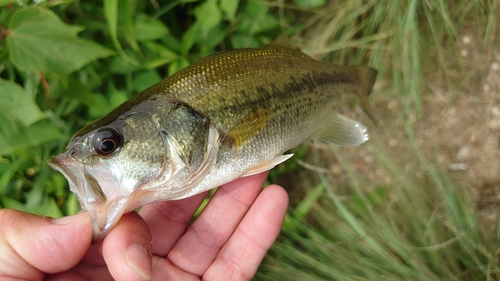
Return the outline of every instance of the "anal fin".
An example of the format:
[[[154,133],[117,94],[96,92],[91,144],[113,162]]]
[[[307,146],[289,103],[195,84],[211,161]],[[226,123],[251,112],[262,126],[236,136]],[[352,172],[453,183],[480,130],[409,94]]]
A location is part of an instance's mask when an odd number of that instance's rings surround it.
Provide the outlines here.
[[[283,155],[277,156],[265,162],[259,164],[251,168],[245,172],[241,177],[254,175],[271,169],[290,158],[294,155],[292,154],[285,154],[287,155]]]
[[[325,124],[321,127],[319,131],[313,138],[318,140],[327,144],[335,144],[341,146],[357,146],[363,143],[369,139],[367,128],[362,124],[349,118],[337,113],[332,113],[329,117]]]

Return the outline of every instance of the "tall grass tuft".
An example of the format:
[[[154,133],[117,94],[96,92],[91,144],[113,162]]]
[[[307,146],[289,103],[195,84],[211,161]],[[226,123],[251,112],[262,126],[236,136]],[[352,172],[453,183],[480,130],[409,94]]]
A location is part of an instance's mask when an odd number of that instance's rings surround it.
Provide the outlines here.
[[[353,193],[349,197],[339,196],[331,181],[319,172],[317,176],[324,187],[324,196],[310,209],[308,221],[290,217],[293,226],[284,231],[282,237],[273,247],[258,275],[258,280],[351,280],[498,280],[500,276],[497,253],[499,247],[498,238],[488,225],[482,224],[468,191],[455,186],[443,171],[427,170],[428,174],[434,174],[425,187],[408,175],[386,156],[386,152],[377,152],[378,164],[388,171],[396,184],[391,187],[379,186],[369,193],[364,192],[356,181],[357,175],[343,157],[342,152],[335,148],[336,157],[345,167],[352,180]]]
[[[478,52],[491,57],[492,49],[497,45],[499,1],[477,1],[412,0],[408,1],[333,1],[310,18],[294,40],[300,42],[302,49],[315,57],[347,64],[364,63],[379,69],[379,86],[373,95],[374,103],[384,106],[392,100],[400,101],[403,109],[397,119],[384,120],[383,108],[378,110],[383,128],[374,129],[374,138],[365,146],[375,158],[372,164],[383,170],[391,180],[391,184],[383,185],[368,182],[362,173],[348,159],[353,150],[331,147],[334,157],[342,166],[348,177],[348,191],[345,184],[321,170],[307,176],[320,184],[313,187],[304,186],[313,195],[306,195],[307,209],[301,203],[290,212],[281,237],[271,250],[257,276],[257,280],[500,280],[500,268],[497,254],[500,238],[493,227],[481,219],[468,187],[452,181],[446,168],[437,164],[432,155],[427,154],[415,135],[415,128],[425,116],[424,90],[429,82],[441,81],[452,93],[461,94],[458,90],[469,82],[471,69],[460,63],[457,41],[465,28],[477,35]],[[377,136],[377,130],[396,135],[403,135],[404,157],[392,153],[383,136]],[[420,169],[407,169],[406,164]],[[481,71],[481,66],[476,64],[477,71]]]
[[[393,84],[392,91],[406,102],[406,113],[420,114],[422,110],[422,88],[423,80],[428,74],[443,76],[447,81],[447,86],[453,88],[458,83],[465,83],[469,81],[461,81],[461,77],[453,77],[449,70],[469,71],[458,63],[458,51],[451,46],[460,35],[461,29],[466,22],[473,22],[475,30],[481,40],[481,49],[492,49],[497,32],[499,4],[496,0],[456,1],[432,0],[388,1],[383,4],[378,1],[330,1],[328,6],[315,13],[304,25],[301,32],[297,33],[295,40],[305,52],[317,58],[324,58],[348,64],[360,63],[364,62],[377,68],[381,76],[390,80]]]

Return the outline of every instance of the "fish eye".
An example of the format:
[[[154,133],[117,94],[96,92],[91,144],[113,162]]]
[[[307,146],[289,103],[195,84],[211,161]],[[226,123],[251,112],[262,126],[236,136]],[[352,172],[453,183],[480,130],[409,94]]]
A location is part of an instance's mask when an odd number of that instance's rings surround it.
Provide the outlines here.
[[[120,133],[114,129],[110,128],[103,128],[98,130],[94,136],[92,142],[92,144],[96,152],[101,155],[106,156],[116,151],[120,147],[122,140]]]

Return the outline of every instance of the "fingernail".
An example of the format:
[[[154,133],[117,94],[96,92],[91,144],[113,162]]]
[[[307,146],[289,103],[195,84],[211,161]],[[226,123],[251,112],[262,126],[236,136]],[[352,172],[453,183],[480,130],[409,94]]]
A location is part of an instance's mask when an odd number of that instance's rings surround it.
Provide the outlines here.
[[[89,216],[88,215],[86,212],[82,212],[71,216],[62,217],[60,218],[54,219],[51,221],[55,224],[59,224],[62,225],[74,223],[84,219]]]
[[[130,268],[140,277],[145,280],[151,280],[151,266],[150,259],[148,253],[145,248],[137,244],[133,244],[127,248],[126,253],[126,261]]]

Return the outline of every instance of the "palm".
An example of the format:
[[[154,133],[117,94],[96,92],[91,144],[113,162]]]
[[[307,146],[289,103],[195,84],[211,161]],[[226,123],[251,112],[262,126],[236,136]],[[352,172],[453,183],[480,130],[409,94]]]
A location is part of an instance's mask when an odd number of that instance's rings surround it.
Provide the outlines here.
[[[206,193],[182,200],[157,203],[143,207],[139,214],[131,214],[124,216],[120,222],[108,235],[103,242],[92,246],[80,263],[70,271],[63,274],[76,274],[84,277],[88,280],[112,280],[110,270],[115,279],[131,280],[130,271],[123,251],[134,241],[144,241],[144,247],[148,250],[147,242],[152,240],[152,280],[195,280],[203,278],[205,280],[247,280],[252,278],[260,262],[278,234],[288,202],[285,191],[280,186],[270,186],[261,193],[261,187],[267,174],[263,174],[252,177],[243,178],[220,187],[199,217],[190,225],[190,219],[205,197]],[[48,279],[58,280],[62,274],[57,274]]]

